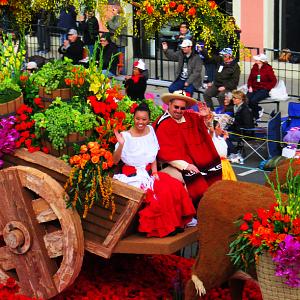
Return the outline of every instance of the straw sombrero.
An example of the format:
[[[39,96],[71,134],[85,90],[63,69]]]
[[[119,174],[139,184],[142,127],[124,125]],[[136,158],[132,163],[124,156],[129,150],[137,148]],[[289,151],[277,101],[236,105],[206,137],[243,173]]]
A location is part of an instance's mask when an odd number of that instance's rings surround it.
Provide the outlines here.
[[[191,97],[187,96],[186,97],[186,92],[182,90],[178,90],[180,91],[175,91],[172,93],[166,93],[162,94],[161,99],[165,104],[169,104],[170,101],[174,99],[179,100],[184,100],[187,104],[188,107],[192,106],[196,104],[197,104],[197,100]]]

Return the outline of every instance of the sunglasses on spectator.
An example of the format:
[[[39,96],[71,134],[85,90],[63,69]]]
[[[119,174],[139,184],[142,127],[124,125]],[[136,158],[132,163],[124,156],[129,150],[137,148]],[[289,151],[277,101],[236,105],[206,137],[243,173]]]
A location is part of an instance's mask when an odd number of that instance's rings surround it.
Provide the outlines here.
[[[105,39],[100,39],[100,42],[105,42],[107,40]]]
[[[181,109],[179,110],[183,111],[187,108],[185,107],[183,107],[175,105],[174,104],[174,109]]]

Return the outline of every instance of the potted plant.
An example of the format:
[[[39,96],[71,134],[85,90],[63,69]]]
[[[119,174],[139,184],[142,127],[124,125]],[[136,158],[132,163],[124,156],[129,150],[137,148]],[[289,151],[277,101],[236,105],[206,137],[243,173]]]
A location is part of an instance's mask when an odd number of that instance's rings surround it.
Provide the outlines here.
[[[39,87],[39,96],[44,103],[46,109],[56,97],[60,97],[62,100],[67,101],[72,98],[72,92],[70,86],[66,83],[65,79],[73,75],[71,71],[74,67],[71,60],[67,58],[62,59],[64,60],[57,60],[51,61],[45,64],[39,71],[32,75],[32,82]]]
[[[71,154],[73,150],[72,143],[83,143],[91,134],[93,129],[98,126],[97,117],[91,110],[89,106],[81,103],[78,97],[73,97],[72,102],[63,102],[60,98],[56,98],[46,111],[34,114],[32,118],[35,122],[35,132],[37,137],[41,137],[44,144],[49,149],[51,154],[58,156],[66,153]]]
[[[23,103],[23,99],[21,91],[21,81],[20,79],[21,75],[22,63],[24,62],[25,58],[24,41],[21,39],[19,42],[19,49],[16,50],[11,34],[6,35],[8,36],[3,35],[3,43],[0,43],[0,115],[5,115],[14,113],[21,105]]]
[[[300,175],[295,173],[290,166],[287,176],[287,182],[281,187],[277,179],[277,188],[269,181],[275,193],[276,201],[269,209],[258,208],[255,214],[247,213],[237,221],[239,228],[238,232],[230,246],[230,250],[229,255],[233,263],[239,268],[246,270],[256,263],[258,278],[264,299],[278,299],[274,293],[281,293],[285,295],[284,299],[299,299],[300,295],[300,217]],[[272,282],[272,286],[266,284]],[[283,191],[287,192],[286,196]],[[298,296],[290,296],[292,294]]]

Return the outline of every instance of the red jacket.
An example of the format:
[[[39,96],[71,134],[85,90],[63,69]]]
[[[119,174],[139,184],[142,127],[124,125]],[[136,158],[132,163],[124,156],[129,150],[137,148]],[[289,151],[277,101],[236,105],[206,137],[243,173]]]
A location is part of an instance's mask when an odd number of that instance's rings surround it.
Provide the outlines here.
[[[264,89],[271,91],[270,90],[276,86],[277,80],[273,70],[272,66],[267,63],[263,63],[261,69],[258,68],[258,64],[255,63],[252,68],[248,80],[248,88],[252,87],[253,91]],[[260,82],[257,82],[257,75],[260,75]]]

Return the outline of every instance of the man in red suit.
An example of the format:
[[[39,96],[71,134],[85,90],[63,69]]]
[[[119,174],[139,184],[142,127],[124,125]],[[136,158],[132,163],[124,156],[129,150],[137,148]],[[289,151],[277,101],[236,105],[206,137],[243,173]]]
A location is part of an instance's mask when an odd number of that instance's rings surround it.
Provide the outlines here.
[[[196,100],[190,97],[186,96],[184,91],[176,91],[173,93],[166,93],[161,96],[162,101],[168,105],[168,109],[154,124],[154,126],[160,147],[158,154],[158,159],[163,163],[168,165],[163,171],[180,180],[186,184],[189,193],[195,204],[196,205],[207,188],[214,182],[222,179],[222,171],[220,158],[214,146],[203,119],[209,114],[209,110],[206,106],[200,108],[200,112],[186,111],[186,108],[197,104]]]

